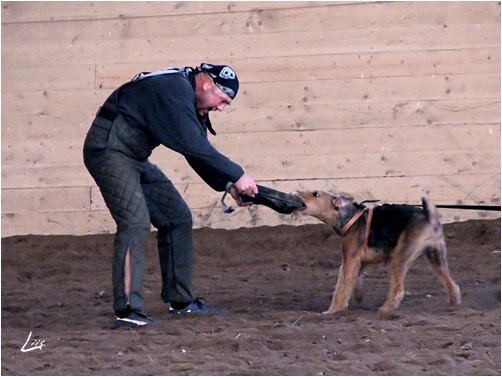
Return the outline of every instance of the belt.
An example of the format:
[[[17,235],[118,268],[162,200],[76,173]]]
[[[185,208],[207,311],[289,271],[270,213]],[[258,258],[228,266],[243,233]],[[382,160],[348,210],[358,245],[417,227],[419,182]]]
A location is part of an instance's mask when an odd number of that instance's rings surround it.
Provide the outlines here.
[[[96,117],[98,117],[102,118],[111,122],[113,122],[118,115],[118,112],[115,111],[109,108],[102,106],[101,106],[96,114]]]

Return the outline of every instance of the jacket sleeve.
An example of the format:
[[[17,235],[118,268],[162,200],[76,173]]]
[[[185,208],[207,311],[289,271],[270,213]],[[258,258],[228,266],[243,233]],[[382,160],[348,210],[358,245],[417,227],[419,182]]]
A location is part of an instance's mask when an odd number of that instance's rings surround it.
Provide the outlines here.
[[[151,81],[148,91],[150,103],[145,107],[149,109],[147,122],[155,138],[163,145],[183,155],[189,164],[200,177],[211,187],[217,191],[224,191],[227,183],[237,181],[244,173],[244,169],[216,150],[208,140],[206,127],[199,120],[196,112],[194,91],[187,79],[180,77],[167,76],[158,78],[144,79]]]

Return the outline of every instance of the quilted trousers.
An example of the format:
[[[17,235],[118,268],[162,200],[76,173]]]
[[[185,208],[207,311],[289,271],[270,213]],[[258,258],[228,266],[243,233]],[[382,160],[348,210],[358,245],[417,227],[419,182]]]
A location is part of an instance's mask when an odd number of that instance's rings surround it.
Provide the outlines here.
[[[138,161],[119,152],[107,150],[99,151],[88,149],[84,146],[84,163],[94,179],[117,226],[114,245],[112,280],[113,284],[113,307],[116,312],[126,309],[128,304],[133,310],[141,310],[143,306],[142,288],[144,276],[146,248],[151,224],[158,229],[157,241],[162,279],[162,287],[161,296],[164,302],[173,302],[188,303],[194,300],[191,288],[193,250],[192,221],[190,209],[170,180],[162,173],[158,167],[148,161]],[[130,250],[131,270],[131,287],[129,295],[126,295],[125,284],[125,264],[127,251]]]

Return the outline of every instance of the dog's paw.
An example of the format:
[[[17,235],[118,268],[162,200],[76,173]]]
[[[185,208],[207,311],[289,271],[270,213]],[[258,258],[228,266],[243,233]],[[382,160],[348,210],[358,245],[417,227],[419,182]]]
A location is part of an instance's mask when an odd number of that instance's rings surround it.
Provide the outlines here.
[[[394,310],[394,308],[387,304],[386,304],[382,306],[378,309],[378,311],[379,313],[386,314],[392,313]]]
[[[327,310],[322,312],[322,314],[327,315],[332,315],[339,312],[344,309],[334,308],[330,308]]]
[[[388,320],[394,320],[400,318],[400,316],[392,309],[386,307],[382,307],[378,310],[378,314],[381,319]]]
[[[400,315],[394,312],[383,312],[379,311],[378,314],[379,318],[383,320],[393,320],[400,319],[401,317]]]
[[[450,292],[449,300],[450,304],[455,305],[459,305],[461,302],[461,293],[460,288],[456,285],[454,285],[451,294]]]

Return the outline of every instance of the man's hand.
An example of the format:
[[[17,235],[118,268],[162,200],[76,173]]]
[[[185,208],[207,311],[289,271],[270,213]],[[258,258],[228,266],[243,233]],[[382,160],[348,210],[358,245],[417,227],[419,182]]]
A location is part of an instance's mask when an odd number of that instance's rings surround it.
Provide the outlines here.
[[[254,182],[253,178],[245,174],[238,179],[233,185],[232,189],[230,191],[231,196],[232,196],[239,206],[247,206],[253,203],[245,203],[240,200],[239,194],[243,194],[254,197],[258,193],[258,189],[255,182]]]

